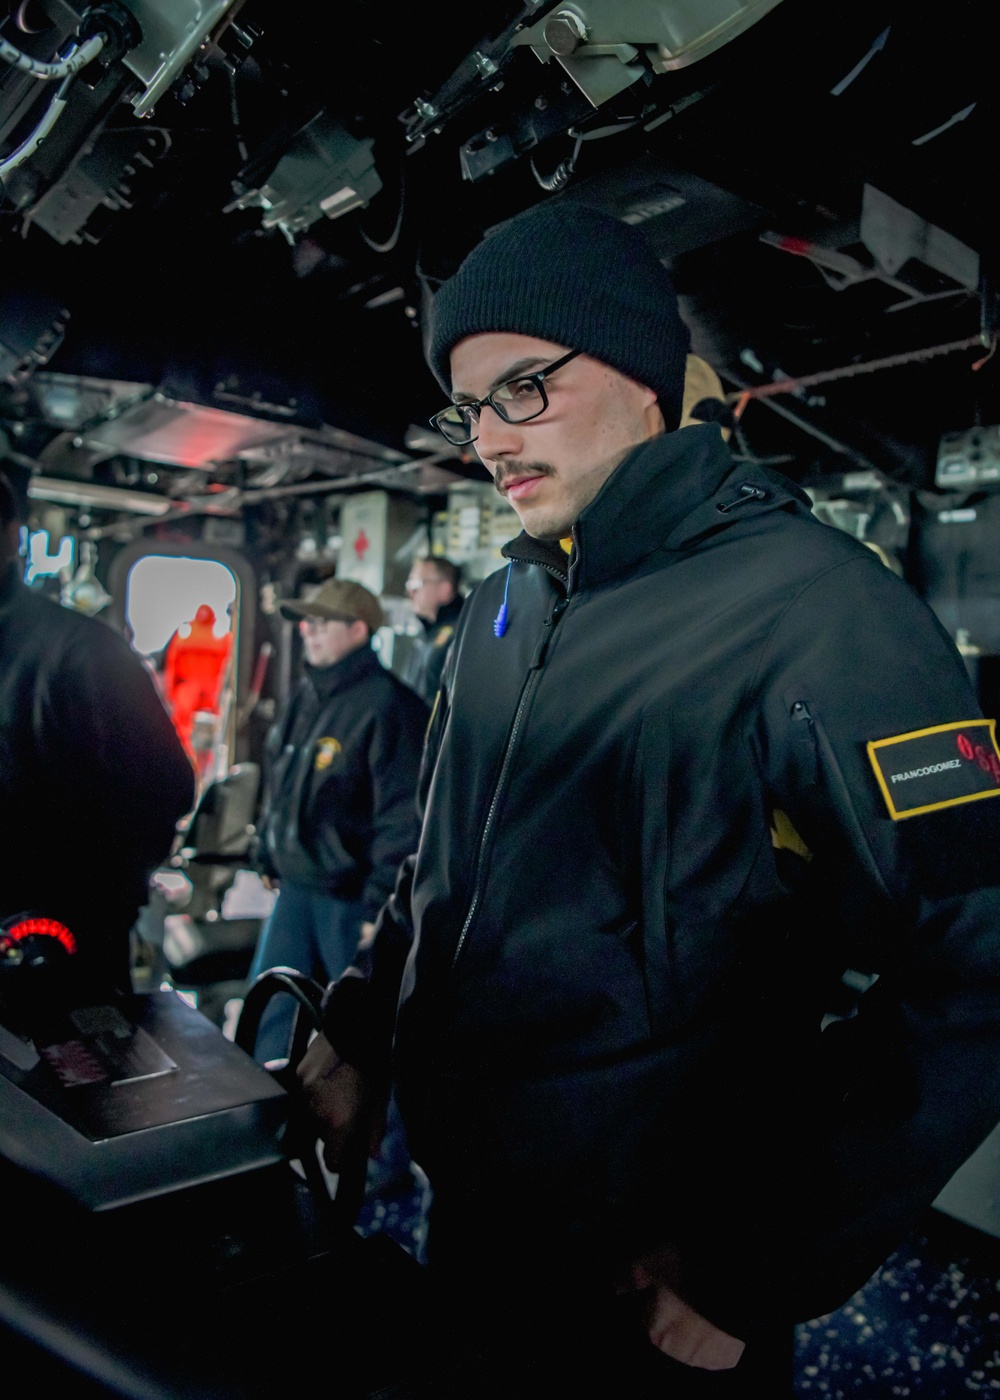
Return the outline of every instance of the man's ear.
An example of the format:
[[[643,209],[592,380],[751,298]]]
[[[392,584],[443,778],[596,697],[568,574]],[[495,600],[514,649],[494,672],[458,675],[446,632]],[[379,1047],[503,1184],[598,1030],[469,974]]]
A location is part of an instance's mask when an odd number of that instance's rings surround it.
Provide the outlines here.
[[[656,393],[653,389],[637,380],[632,381],[641,394],[639,404],[643,417],[647,439],[660,435],[665,432],[665,420]]]
[[[654,437],[664,434],[666,430],[665,418],[657,400],[654,398],[653,405],[645,410],[645,419],[649,437]]]

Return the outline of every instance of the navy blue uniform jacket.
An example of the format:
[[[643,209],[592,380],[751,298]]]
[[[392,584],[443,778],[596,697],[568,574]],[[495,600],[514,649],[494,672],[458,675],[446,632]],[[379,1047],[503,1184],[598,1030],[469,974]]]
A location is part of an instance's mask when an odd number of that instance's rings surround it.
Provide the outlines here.
[[[473,1256],[574,1257],[606,1278],[631,1258],[667,1241],[680,1248],[684,1291],[701,1313],[741,1338],[782,1316],[808,1318],[837,1306],[874,1271],[1000,1114],[1000,763],[955,649],[926,606],[864,546],[815,520],[804,492],[776,474],[732,462],[714,426],[662,436],[630,453],[576,523],[572,561],[524,534],[511,545],[507,633],[493,635],[507,571],[489,577],[466,604],[431,730],[424,835],[381,921],[370,1000],[371,1036],[387,1047],[399,994],[393,1063],[414,1154],[430,1174],[444,1237]],[[833,987],[849,967],[879,974],[855,1019],[828,1023]]]
[[[381,665],[370,646],[363,646],[327,668],[309,668],[267,738],[265,794],[260,822],[260,861],[266,873],[316,891],[363,903],[363,918],[373,920],[392,889],[398,864],[414,846],[420,828],[416,808],[417,779],[428,711],[423,701]]]

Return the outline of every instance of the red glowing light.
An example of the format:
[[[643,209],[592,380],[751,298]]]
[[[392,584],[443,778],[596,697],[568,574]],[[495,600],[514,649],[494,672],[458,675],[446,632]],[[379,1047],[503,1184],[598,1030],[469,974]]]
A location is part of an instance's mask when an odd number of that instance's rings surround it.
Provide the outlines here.
[[[55,938],[71,954],[75,954],[77,950],[76,938],[67,927],[57,921],[41,917],[33,917],[22,920],[3,931],[3,936],[12,941],[17,942],[29,937],[39,935]]]
[[[815,245],[807,239],[791,236],[785,236],[779,239],[779,247],[783,250],[797,256],[809,256]]]

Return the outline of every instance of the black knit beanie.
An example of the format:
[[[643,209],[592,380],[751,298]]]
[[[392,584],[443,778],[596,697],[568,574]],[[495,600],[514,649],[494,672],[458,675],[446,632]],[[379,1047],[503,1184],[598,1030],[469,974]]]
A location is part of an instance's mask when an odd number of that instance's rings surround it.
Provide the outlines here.
[[[470,253],[454,276],[442,285],[433,301],[427,358],[433,372],[447,393],[451,389],[449,351],[465,337],[481,332],[510,332],[534,336],[583,352],[655,391],[669,432],[680,423],[689,333],[679,315],[673,283],[644,236],[635,228],[610,215],[559,198],[531,208],[502,224]]]

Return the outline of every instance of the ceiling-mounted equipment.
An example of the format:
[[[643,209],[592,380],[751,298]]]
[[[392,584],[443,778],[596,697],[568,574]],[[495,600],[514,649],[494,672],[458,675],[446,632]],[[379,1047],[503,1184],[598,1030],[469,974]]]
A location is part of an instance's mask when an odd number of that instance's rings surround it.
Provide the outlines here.
[[[262,208],[264,228],[279,227],[291,244],[296,235],[322,217],[334,219],[368,203],[383,187],[375,166],[372,140],[352,136],[342,124],[325,113],[320,113],[300,131],[273,168],[254,189],[240,181],[233,183],[238,197],[227,207],[231,209]]]
[[[966,488],[985,484],[1000,485],[1000,425],[974,427],[943,435],[939,443],[935,474],[935,484],[942,489]]]
[[[896,277],[910,260],[916,260],[969,291],[977,291],[980,279],[980,255],[952,234],[930,222],[873,186],[866,183],[863,190],[859,236],[881,270],[890,277]]]
[[[131,101],[137,117],[150,116],[157,101],[161,98],[191,59],[198,53],[232,4],[234,0],[128,0],[128,6],[141,26],[143,39],[124,58],[124,63],[145,86]]]
[[[45,364],[62,342],[70,312],[61,306],[59,300],[47,294],[29,288],[8,288],[0,292],[0,382],[13,384],[27,378],[39,366]]]
[[[472,141],[515,147],[500,164],[556,133],[577,125],[601,106],[638,83],[688,66],[728,44],[777,6],[781,0],[565,0],[527,0],[522,11],[501,33],[485,36],[435,92],[418,96],[401,116],[407,140],[414,148],[432,134],[440,134],[451,118],[465,109],[481,91],[499,92],[519,67],[518,50],[528,49],[559,78],[554,84],[544,82],[532,105],[517,118],[518,134],[499,129],[495,121]],[[477,179],[478,151],[463,147],[463,169],[468,162],[467,178]],[[702,94],[685,93],[679,100],[684,106],[698,100]],[[659,114],[660,122],[682,109],[677,105]],[[559,68],[573,81],[567,84]]]
[[[853,248],[859,241],[870,256],[870,261],[829,242],[829,235],[813,239],[765,230],[760,235],[761,241],[780,250],[809,260],[832,289],[837,291],[875,280],[902,293],[905,299],[892,303],[887,309],[896,312],[931,301],[972,295],[980,285],[980,258],[978,252],[942,228],[930,222],[868,183],[863,188],[860,221],[846,230],[835,231],[839,241]]]
[[[172,507],[172,502],[167,498],[151,492],[129,490],[88,481],[36,476],[32,476],[28,486],[28,495],[30,499],[77,506],[87,509],[99,509],[155,516],[166,514]]]
[[[596,108],[639,80],[647,66],[656,74],[683,68],[716,51],[755,23],[776,6],[781,0],[623,0],[574,0],[555,9],[514,36],[512,46],[529,45],[543,63],[555,58],[579,89]]]
[[[22,231],[35,224],[60,243],[98,242],[111,214],[134,203],[136,186],[171,145],[168,129],[139,124],[134,117],[151,117],[155,105],[173,86],[181,102],[209,77],[209,63],[234,71],[257,36],[255,28],[229,23],[237,0],[100,0],[96,5],[74,7],[55,0],[24,16],[23,4],[7,29],[21,31],[16,44],[0,34],[0,187],[6,208],[20,213]],[[217,42],[224,33],[228,49]]]

